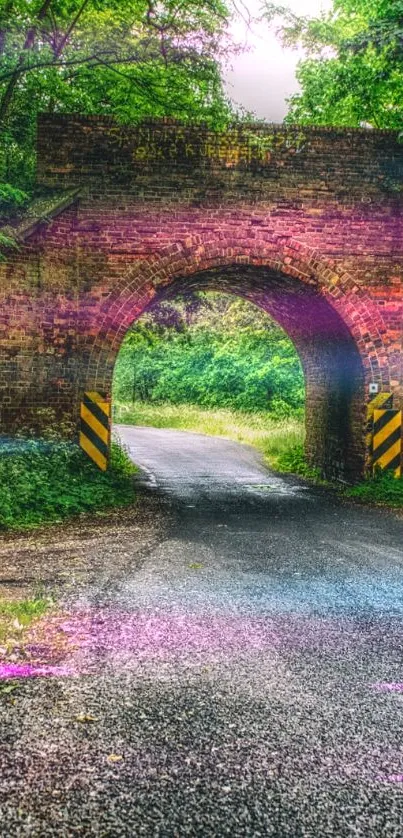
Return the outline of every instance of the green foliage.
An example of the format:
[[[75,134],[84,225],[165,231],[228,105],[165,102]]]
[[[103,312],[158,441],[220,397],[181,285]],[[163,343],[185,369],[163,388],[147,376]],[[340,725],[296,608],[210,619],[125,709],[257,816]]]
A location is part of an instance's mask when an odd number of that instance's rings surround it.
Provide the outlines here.
[[[21,626],[27,626],[34,620],[41,617],[48,610],[52,603],[52,601],[49,597],[35,596],[33,598],[18,601],[0,600],[0,620],[3,618],[11,618],[16,619]]]
[[[53,605],[53,601],[51,597],[36,593],[30,599],[26,599],[17,601],[7,600],[0,600],[0,644],[11,654],[20,646],[24,630],[27,630],[31,625],[39,620]],[[12,683],[3,681],[0,685],[0,695],[11,692],[13,688]]]
[[[0,183],[0,225],[12,215],[23,207],[28,199],[27,193],[7,183]],[[18,249],[18,244],[15,238],[7,232],[0,232],[0,248]],[[0,263],[6,259],[0,250]]]
[[[334,0],[332,9],[316,18],[297,16],[287,8],[266,3],[266,15],[272,23],[281,18],[280,34],[287,45],[304,46],[308,57],[299,63],[297,76],[302,91],[289,99],[290,106],[286,121],[290,123],[357,126],[363,123],[375,127],[403,130],[403,0]]]
[[[104,473],[97,469],[76,444],[65,442],[47,442],[43,440],[21,440],[9,446],[3,445],[0,457],[0,528],[25,527],[52,521],[59,521],[69,516],[106,507],[128,504],[134,501],[135,496],[133,480],[134,467],[117,443],[112,443],[111,460],[108,470]]]
[[[348,489],[344,492],[347,496],[359,499],[368,502],[383,504],[394,507],[403,507],[403,478],[397,479],[391,471],[383,471],[379,469],[375,475],[358,485]]]
[[[12,212],[17,210],[24,206],[29,197],[26,192],[7,183],[0,183],[0,218],[9,216]]]
[[[283,451],[278,458],[277,465],[280,471],[293,473],[310,479],[319,480],[321,476],[319,469],[313,468],[307,463],[303,444],[297,442],[297,444]]]
[[[0,12],[0,179],[29,189],[34,177],[36,120],[38,112],[76,112],[111,115],[124,122],[135,122],[148,117],[170,116],[184,121],[202,120],[215,127],[224,126],[234,114],[223,89],[219,63],[231,50],[227,29],[230,12],[224,0],[163,0],[159,4],[146,0],[37,0],[3,0]]]
[[[0,232],[0,248],[14,249],[18,249],[18,244],[15,238]],[[4,262],[6,258],[4,254],[0,250],[0,262]]]
[[[302,369],[294,347],[281,328],[255,307],[240,299],[218,294],[194,294],[190,300],[182,299],[176,304],[164,303],[134,326],[125,338],[115,369],[114,396],[119,402],[142,401],[153,403],[192,404],[207,408],[230,408],[243,411],[267,411],[278,418],[302,414],[304,402],[304,383]]]

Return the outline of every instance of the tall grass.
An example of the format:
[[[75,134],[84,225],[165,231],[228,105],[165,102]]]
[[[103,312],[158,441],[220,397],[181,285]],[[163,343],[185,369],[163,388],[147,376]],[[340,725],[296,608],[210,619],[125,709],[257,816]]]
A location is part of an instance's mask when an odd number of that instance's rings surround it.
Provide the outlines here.
[[[227,438],[254,446],[262,452],[270,465],[276,468],[281,457],[287,452],[303,445],[305,430],[302,418],[275,419],[265,412],[249,413],[228,409],[206,409],[190,404],[179,405],[165,404],[158,405],[140,402],[136,402],[131,405],[115,404],[114,411],[114,421],[119,423],[185,430]]]

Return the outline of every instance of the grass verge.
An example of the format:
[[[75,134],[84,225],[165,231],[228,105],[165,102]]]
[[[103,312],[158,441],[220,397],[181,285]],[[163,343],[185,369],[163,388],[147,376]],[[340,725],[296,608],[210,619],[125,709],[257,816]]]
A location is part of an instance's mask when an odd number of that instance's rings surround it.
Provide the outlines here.
[[[185,430],[227,438],[254,446],[263,453],[271,468],[292,471],[291,467],[287,468],[287,455],[290,459],[292,451],[303,452],[303,444],[305,431],[303,419],[295,418],[275,419],[266,413],[249,413],[227,409],[206,409],[187,404],[178,405],[164,404],[159,405],[137,402],[132,405],[119,404],[115,406],[114,420],[123,424],[129,424]]]
[[[0,450],[0,529],[25,528],[53,522],[59,522],[68,517],[88,512],[132,503],[136,497],[132,476],[137,470],[122,448],[117,443],[112,444],[110,466],[106,472],[99,471],[76,444],[71,443],[20,439],[11,446],[4,445]]]
[[[369,503],[374,503],[395,508],[403,508],[403,478],[396,479],[392,472],[378,471],[374,476],[353,487],[344,490],[344,494],[348,497],[353,498]]]
[[[292,473],[325,485],[330,485],[321,478],[319,469],[312,468],[306,462],[304,450],[304,440],[305,432],[303,420],[299,418],[275,419],[266,413],[248,413],[227,409],[210,410],[191,405],[152,404],[137,402],[132,405],[119,404],[115,406],[115,421],[123,423],[186,430],[224,437],[252,445],[262,452],[269,466],[278,471]],[[331,484],[342,496],[396,508],[403,508],[403,479],[395,479],[390,473],[380,472],[379,474],[366,480],[354,487],[347,488]]]
[[[0,643],[4,645],[12,640],[20,641],[20,633],[42,617],[49,609],[53,603],[52,598],[38,595],[30,599],[26,599],[18,601],[0,600]]]

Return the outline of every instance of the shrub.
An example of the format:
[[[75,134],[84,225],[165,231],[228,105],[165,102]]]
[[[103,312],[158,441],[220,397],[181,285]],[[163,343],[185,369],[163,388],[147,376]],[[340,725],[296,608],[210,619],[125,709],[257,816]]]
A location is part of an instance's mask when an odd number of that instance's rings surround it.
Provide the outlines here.
[[[126,336],[115,367],[114,396],[117,401],[129,403],[142,401],[155,404],[192,405],[210,409],[231,409],[244,412],[268,411],[272,417],[279,419],[302,415],[304,407],[304,379],[301,365],[294,346],[283,330],[266,315],[245,301],[215,294],[198,294],[197,299],[199,307],[197,315],[184,317],[180,303],[170,303],[168,312],[163,303],[150,314],[144,315]]]
[[[396,479],[391,471],[383,471],[379,469],[375,475],[354,487],[347,489],[345,493],[349,497],[357,498],[365,501],[383,504],[394,507],[403,507],[403,478]]]
[[[307,463],[303,444],[299,443],[280,454],[277,461],[277,465],[280,471],[289,472],[316,480],[321,478],[320,470],[316,468],[313,468]]]
[[[69,516],[104,508],[131,503],[135,497],[133,475],[136,469],[125,453],[116,443],[112,444],[110,465],[106,472],[100,472],[76,444],[70,442],[20,439],[3,446],[0,455],[0,528],[21,527],[36,525],[46,522],[61,520]]]
[[[0,182],[0,218],[8,218],[6,217],[25,205],[28,199],[28,194],[20,189],[8,183]]]

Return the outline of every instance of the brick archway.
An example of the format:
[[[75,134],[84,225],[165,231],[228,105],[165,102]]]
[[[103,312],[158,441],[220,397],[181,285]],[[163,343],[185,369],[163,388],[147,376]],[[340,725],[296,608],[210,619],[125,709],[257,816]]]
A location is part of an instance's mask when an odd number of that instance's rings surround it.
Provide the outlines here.
[[[368,295],[359,293],[352,277],[337,270],[328,260],[320,259],[317,253],[297,242],[288,242],[286,247],[247,248],[244,244],[228,247],[221,239],[204,244],[199,238],[177,244],[146,264],[139,263],[126,271],[104,302],[98,330],[89,347],[88,381],[90,386],[110,393],[115,360],[122,340],[128,328],[147,307],[164,298],[191,290],[220,290],[242,296],[263,309],[278,321],[294,342],[305,372],[307,395],[307,452],[311,463],[320,467],[326,476],[351,478],[364,470],[365,385],[372,380],[382,385],[389,378],[389,363],[383,340],[386,329],[379,312],[374,312]]]
[[[389,359],[383,338],[387,333],[387,327],[378,308],[366,291],[358,288],[353,276],[341,269],[330,260],[319,256],[316,251],[297,241],[288,240],[284,248],[279,241],[270,243],[269,247],[251,247],[247,244],[226,246],[222,239],[204,243],[197,237],[163,249],[154,259],[140,262],[124,271],[120,281],[115,284],[100,310],[99,329],[95,339],[89,338],[93,357],[105,342],[119,343],[131,324],[154,298],[159,291],[164,291],[175,280],[233,264],[266,268],[298,280],[305,285],[318,291],[345,323],[357,345],[368,380],[380,383],[390,381]]]
[[[167,294],[193,287],[221,288],[246,297],[276,318],[294,340],[305,370],[308,411],[307,451],[311,460],[327,474],[356,478],[363,474],[365,421],[370,382],[393,395],[394,407],[403,408],[403,237],[401,180],[403,173],[403,150],[395,132],[253,124],[231,126],[217,133],[202,125],[183,125],[162,119],[124,127],[105,117],[55,114],[40,116],[38,132],[37,196],[13,231],[23,246],[0,264],[1,321],[0,326],[0,420],[2,433],[13,433],[21,425],[40,430],[41,421],[76,423],[83,391],[95,387],[110,391],[116,355],[126,330],[148,305]]]

